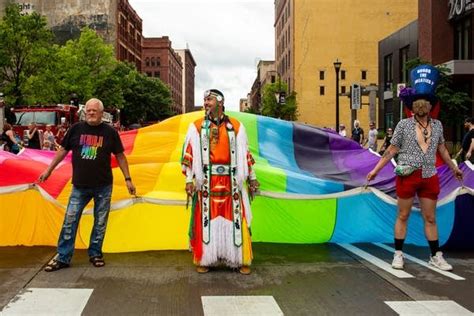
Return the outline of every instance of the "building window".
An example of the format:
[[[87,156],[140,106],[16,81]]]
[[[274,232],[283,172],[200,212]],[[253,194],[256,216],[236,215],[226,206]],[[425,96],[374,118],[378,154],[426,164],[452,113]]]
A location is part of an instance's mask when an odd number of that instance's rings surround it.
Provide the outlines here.
[[[346,93],[346,86],[341,86],[341,90],[340,93],[342,94]]]
[[[150,72],[146,72],[146,74],[148,77],[152,77],[152,73]]]
[[[393,128],[394,124],[393,112],[388,112],[386,113],[385,114],[385,128]]]
[[[392,56],[391,54],[384,57],[384,91],[391,91],[392,89],[393,75]]]
[[[361,73],[361,79],[363,80],[367,80],[367,72],[366,70],[362,70]]]
[[[341,70],[340,76],[341,74],[341,80],[345,80],[346,78],[346,71],[345,70]]]
[[[148,68],[150,65],[150,60],[148,57],[145,59],[145,63]]]
[[[151,67],[154,67],[155,65],[155,59],[153,56],[151,59]]]
[[[156,66],[160,66],[161,65],[160,61],[160,57],[157,57],[156,60]]]
[[[407,83],[409,79],[408,70],[406,66],[407,60],[408,62],[409,57],[408,52],[409,54],[409,46],[403,47],[405,48],[400,49],[400,70],[399,68],[400,76],[400,82],[403,83]]]
[[[471,20],[470,16],[462,20],[461,20],[454,25],[454,33],[455,31],[454,38],[454,55],[455,59],[460,60],[472,59],[472,45],[473,47],[472,39]]]
[[[271,77],[271,83],[275,83],[276,78],[275,77],[273,74]]]
[[[325,87],[324,86],[320,86],[319,88],[320,92],[320,95],[325,95]]]
[[[288,58],[287,56],[288,60],[288,64],[287,62],[288,66],[288,70],[290,68],[291,58],[291,52],[289,49],[288,54]]]
[[[323,71],[319,71],[319,78],[320,80],[324,80],[325,76],[325,72]]]

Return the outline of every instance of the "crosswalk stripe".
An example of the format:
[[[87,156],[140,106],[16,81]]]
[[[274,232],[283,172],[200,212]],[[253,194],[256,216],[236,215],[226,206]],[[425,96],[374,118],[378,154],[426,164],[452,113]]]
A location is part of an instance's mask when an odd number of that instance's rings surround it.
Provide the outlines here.
[[[275,300],[273,296],[202,296],[201,299],[205,316],[219,316],[223,315],[230,316],[244,315],[249,316],[253,315],[258,316],[263,315],[272,316],[283,315],[283,313]]]
[[[466,279],[462,277],[448,271],[443,271],[430,265],[424,261],[412,256],[405,253],[404,252],[404,257],[409,260],[425,267],[431,270],[441,274],[452,279],[457,280],[464,280]],[[390,252],[394,252],[396,250],[395,249],[384,244],[380,243],[373,243],[373,244]]]
[[[443,301],[384,301],[387,305],[400,315],[415,315],[419,316],[430,315],[474,315],[471,312],[462,306],[455,302],[450,300]]]
[[[59,288],[27,288],[12,299],[9,304],[4,307],[0,314],[5,316],[10,315],[81,315],[83,310],[87,303],[94,289],[81,289]]]
[[[393,269],[390,264],[354,246],[350,244],[338,244],[338,245],[364,259],[372,264],[389,273],[399,278],[414,278],[414,276],[402,270]]]

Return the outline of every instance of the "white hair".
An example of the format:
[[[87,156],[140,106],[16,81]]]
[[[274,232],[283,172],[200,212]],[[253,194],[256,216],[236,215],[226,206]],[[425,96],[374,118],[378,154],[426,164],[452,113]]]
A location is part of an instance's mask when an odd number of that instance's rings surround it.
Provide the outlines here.
[[[102,101],[96,98],[92,98],[88,100],[85,105],[85,109],[87,109],[87,106],[91,104],[98,104],[99,106],[99,111],[104,111],[104,107]]]
[[[354,124],[353,122],[354,126],[355,129],[358,124],[360,127],[360,121],[358,120],[354,120]]]

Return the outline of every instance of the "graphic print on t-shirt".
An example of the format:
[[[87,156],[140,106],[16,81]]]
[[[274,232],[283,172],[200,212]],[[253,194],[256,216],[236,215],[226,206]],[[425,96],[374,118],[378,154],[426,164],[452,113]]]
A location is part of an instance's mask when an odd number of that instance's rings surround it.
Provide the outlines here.
[[[82,134],[80,137],[80,146],[82,146],[81,153],[81,159],[95,160],[97,156],[98,149],[103,146],[103,136],[92,135],[86,134]]]

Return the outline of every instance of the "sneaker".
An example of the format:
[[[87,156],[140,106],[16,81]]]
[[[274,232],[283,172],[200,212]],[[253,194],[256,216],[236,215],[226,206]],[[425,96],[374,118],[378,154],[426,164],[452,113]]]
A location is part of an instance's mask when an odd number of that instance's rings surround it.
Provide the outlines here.
[[[449,265],[445,259],[444,260],[443,253],[440,251],[438,251],[435,256],[430,256],[429,264],[441,270],[445,271],[449,271],[453,270],[453,268],[450,264]]]
[[[396,250],[394,254],[394,257],[392,263],[392,268],[397,269],[403,269],[404,267],[404,261],[403,252],[399,250]]]

